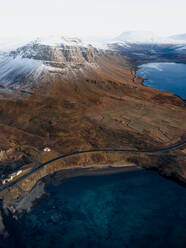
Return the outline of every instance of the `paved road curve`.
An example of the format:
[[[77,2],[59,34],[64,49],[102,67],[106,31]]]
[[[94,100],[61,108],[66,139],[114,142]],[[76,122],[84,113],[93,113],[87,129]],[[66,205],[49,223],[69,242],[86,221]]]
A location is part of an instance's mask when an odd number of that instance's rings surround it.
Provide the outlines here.
[[[73,155],[90,153],[99,152],[105,152],[112,153],[116,152],[127,153],[149,153],[154,153],[165,152],[175,150],[180,148],[186,145],[186,141],[182,141],[184,142],[181,142],[165,148],[152,150],[134,150],[116,149],[95,149],[91,150],[77,151],[61,155],[57,157],[39,165],[35,168],[33,169],[29,172],[20,177],[16,180],[5,185],[1,186],[0,191],[1,192],[10,187],[14,185],[20,181],[24,179],[41,168],[53,162],[64,158],[73,156]]]

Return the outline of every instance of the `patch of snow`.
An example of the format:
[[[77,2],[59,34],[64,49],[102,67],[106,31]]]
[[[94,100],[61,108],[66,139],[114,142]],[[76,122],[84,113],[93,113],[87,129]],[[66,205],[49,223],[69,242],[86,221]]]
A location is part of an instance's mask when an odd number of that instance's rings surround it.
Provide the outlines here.
[[[23,79],[26,75],[28,77],[36,72],[38,69],[40,67],[40,73],[42,72],[42,68],[40,66],[42,66],[42,62],[37,60],[31,59],[23,58],[20,56],[15,57],[15,58],[11,56],[1,56],[0,59],[0,81],[3,83],[11,83],[15,82],[21,78]]]
[[[116,45],[128,48],[130,47],[130,44],[124,41],[112,41],[108,43],[108,46],[112,45]]]

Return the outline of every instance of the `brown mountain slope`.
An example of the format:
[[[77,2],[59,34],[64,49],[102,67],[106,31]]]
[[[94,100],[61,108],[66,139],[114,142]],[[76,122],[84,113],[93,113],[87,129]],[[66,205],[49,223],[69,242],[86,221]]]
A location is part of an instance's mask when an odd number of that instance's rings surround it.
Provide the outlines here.
[[[182,100],[175,96],[169,93],[165,93],[142,86],[140,78],[135,78],[131,71],[131,65],[124,58],[111,54],[100,56],[96,58],[97,68],[88,68],[82,73],[80,70],[73,79],[66,79],[58,77],[51,81],[47,78],[45,84],[43,82],[38,82],[38,87],[33,89],[33,94],[24,98],[20,97],[20,90],[17,91],[17,98],[5,97],[0,100],[0,146],[2,150],[8,149],[12,147],[32,159],[43,161],[43,148],[47,146],[52,149],[52,157],[64,153],[77,150],[85,150],[93,148],[102,148],[145,149],[149,150],[168,146],[186,139],[186,117],[184,104]],[[123,163],[126,161],[146,167],[157,167],[168,174],[174,173],[183,181],[186,177],[185,151],[183,149],[176,151],[152,156],[148,155],[130,155],[125,154],[121,155],[114,154],[107,156],[103,155],[87,156],[78,156],[67,161],[66,164],[75,166],[82,164],[90,164],[94,165],[99,164],[111,164],[116,162]],[[52,172],[52,166],[50,172]]]

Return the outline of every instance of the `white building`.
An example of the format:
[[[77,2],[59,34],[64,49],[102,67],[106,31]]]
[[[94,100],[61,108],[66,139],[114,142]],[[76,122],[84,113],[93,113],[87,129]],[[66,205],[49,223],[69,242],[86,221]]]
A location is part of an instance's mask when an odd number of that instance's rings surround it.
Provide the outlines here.
[[[52,150],[48,147],[46,147],[42,150],[45,152],[50,152]]]
[[[2,184],[5,184],[13,180],[16,176],[20,175],[20,174],[24,171],[20,170],[16,172],[11,174],[9,177],[10,178],[7,178],[3,180],[2,179]]]

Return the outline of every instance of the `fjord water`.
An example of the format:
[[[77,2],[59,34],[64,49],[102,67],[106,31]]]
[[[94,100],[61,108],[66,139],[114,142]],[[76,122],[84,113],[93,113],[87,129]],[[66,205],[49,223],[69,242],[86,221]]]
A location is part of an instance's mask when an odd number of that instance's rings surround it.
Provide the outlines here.
[[[173,93],[185,99],[186,99],[186,64],[170,63],[148,63],[150,64],[146,64],[139,66],[139,70],[137,71],[137,75],[142,77],[146,79],[144,82],[144,85],[157,89]]]
[[[99,176],[93,176],[73,178],[63,181],[59,186],[49,185],[47,189],[48,195],[40,201],[37,207],[31,212],[24,215],[14,227],[15,242],[19,248],[23,247],[46,248],[53,247],[72,248],[122,248],[126,247],[137,248],[186,248],[186,190],[174,182],[163,178],[155,172],[149,171],[137,171],[118,174]]]

